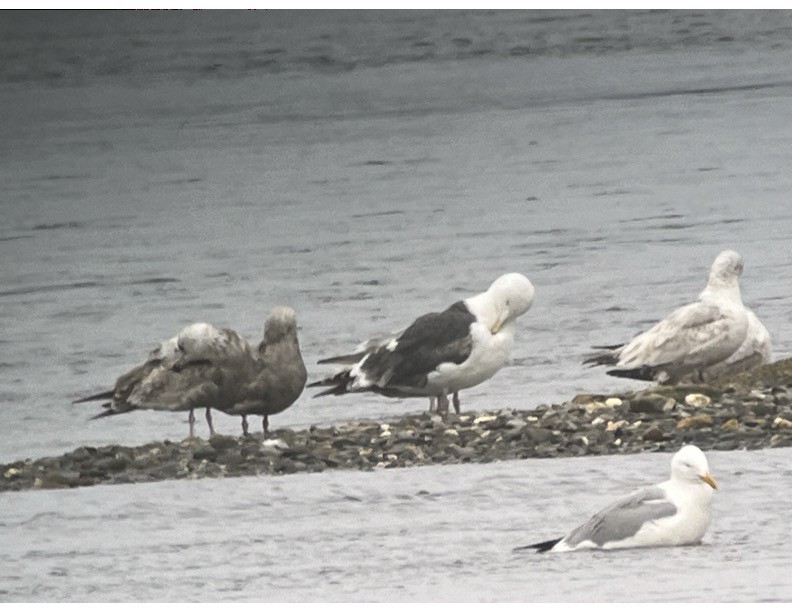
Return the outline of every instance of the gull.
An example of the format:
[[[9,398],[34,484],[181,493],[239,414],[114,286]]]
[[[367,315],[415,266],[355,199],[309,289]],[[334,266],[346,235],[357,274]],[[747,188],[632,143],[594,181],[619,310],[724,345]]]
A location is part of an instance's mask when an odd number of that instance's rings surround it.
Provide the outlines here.
[[[258,414],[264,416],[264,434],[268,434],[268,416],[282,411],[291,405],[302,392],[307,376],[297,341],[295,313],[291,308],[281,306],[273,309],[265,322],[265,336],[257,349],[253,349],[244,338],[231,329],[215,327],[207,323],[195,323],[186,327],[175,337],[165,342],[149,356],[148,360],[120,377],[113,390],[78,400],[110,399],[105,411],[92,418],[101,418],[136,410],[189,411],[190,438],[194,437],[194,408],[205,407],[211,436],[215,434],[211,419],[211,407],[231,415],[241,415],[243,434],[248,434],[247,414]]]
[[[670,479],[660,484],[640,489],[602,510],[564,537],[515,548],[514,551],[534,550],[538,552],[566,552],[584,549],[610,549],[640,547],[681,546],[701,543],[710,523],[710,504],[717,483],[709,471],[708,463],[703,452],[696,446],[688,445],[681,448],[672,458]]]
[[[770,336],[767,328],[763,325],[754,312],[746,308],[746,312],[748,319],[748,329],[745,340],[735,352],[725,360],[703,369],[697,376],[688,377],[681,382],[707,382],[717,379],[726,380],[733,375],[770,362],[771,352]]]
[[[75,403],[106,399],[111,401],[103,405],[104,411],[91,418],[96,419],[145,409],[176,412],[189,411],[189,438],[194,438],[194,408],[206,407],[206,418],[211,436],[215,434],[210,408],[220,409],[228,403],[230,390],[236,384],[240,384],[249,373],[254,358],[246,341],[231,329],[218,329],[208,323],[194,323],[185,327],[174,337],[161,343],[149,356],[145,362],[117,378],[114,389],[76,400]]]
[[[534,299],[534,287],[526,277],[518,273],[509,273],[501,276],[484,292],[453,304],[445,310],[422,315],[400,333],[363,342],[353,354],[326,359],[319,362],[342,364],[344,368],[333,376],[310,384],[309,387],[322,386],[331,387],[314,397],[368,391],[391,397],[434,397],[441,411],[448,411],[448,395],[456,395],[455,408],[459,413],[458,391],[475,386],[489,379],[506,364],[513,344],[516,318],[528,311]]]
[[[718,255],[711,266],[708,282],[697,301],[679,308],[647,331],[638,335],[626,344],[594,348],[606,349],[585,359],[584,364],[599,365],[616,365],[614,369],[607,370],[608,375],[645,380],[653,380],[662,384],[675,384],[689,377],[700,379],[705,368],[728,359],[745,341],[749,324],[747,310],[742,303],[738,281],[743,269],[742,257],[734,250],[725,250]]]
[[[269,422],[268,417],[281,412],[293,404],[301,394],[307,380],[307,372],[301,354],[298,341],[296,316],[294,310],[288,307],[279,306],[272,310],[265,324],[264,338],[258,347],[253,375],[247,383],[242,386],[233,405],[223,409],[226,414],[241,415],[243,435],[248,435],[247,415],[262,415],[263,431],[265,438],[269,433]]]

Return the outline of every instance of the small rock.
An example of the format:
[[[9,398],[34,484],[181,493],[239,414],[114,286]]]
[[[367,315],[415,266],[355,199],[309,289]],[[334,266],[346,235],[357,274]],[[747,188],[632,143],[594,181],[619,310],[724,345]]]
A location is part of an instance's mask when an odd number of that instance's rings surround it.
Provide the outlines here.
[[[16,468],[12,467],[4,472],[3,477],[10,480],[15,479],[21,477],[22,471]]]
[[[623,405],[623,400],[617,397],[611,397],[605,400],[606,407],[613,408],[619,407]]]
[[[670,436],[669,436],[658,427],[653,425],[644,433],[643,438],[646,441],[656,442],[668,440]]]
[[[721,425],[721,429],[730,431],[734,431],[739,430],[739,423],[736,418],[731,418]]]
[[[473,423],[478,424],[490,422],[495,421],[498,417],[495,415],[484,414],[479,416],[474,419]]]
[[[207,460],[208,461],[213,461],[217,458],[218,452],[215,448],[207,444],[199,447],[193,450],[192,454],[193,458],[197,461]]]
[[[698,429],[710,426],[712,425],[712,417],[707,414],[702,414],[683,418],[678,421],[676,425],[677,429]]]
[[[710,405],[711,401],[710,397],[700,393],[691,393],[684,397],[685,404],[692,407],[699,408],[705,407]]]
[[[227,436],[216,434],[210,438],[209,443],[214,450],[219,451],[228,449],[234,447],[238,446],[237,438],[231,436]]]
[[[664,412],[664,408],[670,398],[657,394],[649,393],[633,399],[630,402],[630,411],[635,413],[660,414]]]
[[[773,422],[773,427],[778,428],[788,428],[792,427],[792,421],[780,417],[776,417]]]

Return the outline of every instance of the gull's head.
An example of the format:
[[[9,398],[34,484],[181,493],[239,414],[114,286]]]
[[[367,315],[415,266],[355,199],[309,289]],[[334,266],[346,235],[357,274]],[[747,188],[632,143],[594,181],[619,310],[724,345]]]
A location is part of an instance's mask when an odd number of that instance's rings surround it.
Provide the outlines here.
[[[208,358],[209,353],[213,352],[217,344],[224,342],[225,338],[218,329],[207,323],[193,323],[182,329],[177,336],[177,351],[175,360],[171,366],[173,370],[178,371],[188,363],[203,360]]]
[[[515,319],[529,310],[533,302],[534,296],[534,288],[531,282],[524,275],[517,273],[507,273],[495,280],[486,292],[490,297],[496,311],[496,319],[490,330],[493,334],[497,333],[503,325]]]
[[[715,489],[717,488],[717,483],[710,473],[707,460],[703,452],[697,447],[693,445],[686,445],[673,456],[671,463],[671,474],[673,479],[694,483],[703,483]]]
[[[296,315],[295,311],[291,308],[286,306],[277,306],[270,311],[264,327],[264,342],[268,344],[279,341],[284,338],[290,336],[296,337],[297,328]]]
[[[729,285],[736,283],[743,271],[743,261],[740,255],[736,251],[730,250],[725,250],[718,255],[711,266],[709,278],[710,283],[716,282],[722,284]]]
[[[165,362],[168,365],[178,358],[179,354],[178,341],[178,336],[175,336],[163,342],[149,353],[149,360],[156,360]]]

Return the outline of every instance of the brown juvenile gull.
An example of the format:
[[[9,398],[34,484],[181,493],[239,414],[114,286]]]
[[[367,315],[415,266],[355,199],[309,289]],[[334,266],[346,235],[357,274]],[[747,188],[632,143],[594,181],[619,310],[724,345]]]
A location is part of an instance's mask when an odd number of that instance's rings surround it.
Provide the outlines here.
[[[247,415],[261,415],[263,419],[263,431],[266,438],[269,432],[269,416],[282,412],[296,401],[303,391],[307,378],[307,372],[301,355],[297,334],[296,316],[294,310],[288,307],[279,306],[272,310],[265,324],[264,339],[259,345],[255,358],[254,370],[251,379],[241,387],[233,405],[222,409],[224,413],[241,415],[243,434],[248,435]]]
[[[662,384],[674,384],[691,377],[700,380],[705,369],[730,357],[743,343],[747,335],[749,319],[741,298],[738,279],[744,269],[740,254],[732,250],[725,250],[717,256],[711,268],[707,285],[696,302],[680,307],[664,319],[626,344],[607,347],[594,347],[606,349],[585,359],[584,364],[599,365],[616,365],[606,373],[612,376],[656,381]]]
[[[660,484],[639,489],[630,495],[610,505],[564,537],[515,548],[514,551],[534,550],[538,552],[566,552],[584,549],[607,549],[690,545],[700,543],[708,528],[710,521],[710,506],[716,483],[709,471],[708,463],[703,452],[694,445],[683,446],[672,458],[670,479]]]
[[[221,409],[232,405],[236,398],[235,391],[252,375],[254,360],[252,351],[246,341],[231,329],[218,329],[207,323],[194,323],[181,330],[177,336],[164,342],[150,354],[147,361],[119,377],[113,390],[76,400],[75,403],[104,399],[111,400],[102,406],[107,409],[91,418],[95,419],[145,409],[177,412],[189,411],[189,437],[194,437],[194,408],[205,408],[210,435],[214,435],[210,408]]]
[[[490,378],[506,364],[513,344],[516,318],[531,308],[535,288],[523,274],[508,273],[495,280],[487,291],[455,303],[444,311],[431,313],[421,316],[402,332],[385,342],[381,339],[362,344],[363,349],[350,355],[331,358],[319,362],[343,364],[343,369],[335,375],[308,385],[331,387],[315,396],[346,394],[350,392],[373,392],[390,397],[423,397],[436,398],[440,410],[448,411],[448,396],[481,383]],[[454,408],[459,412],[458,395]]]

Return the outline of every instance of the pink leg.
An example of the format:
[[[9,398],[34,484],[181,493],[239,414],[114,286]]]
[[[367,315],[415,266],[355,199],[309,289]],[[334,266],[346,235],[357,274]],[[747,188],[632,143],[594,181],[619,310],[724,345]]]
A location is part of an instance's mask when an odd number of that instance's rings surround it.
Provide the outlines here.
[[[207,407],[205,413],[206,419],[208,426],[210,434],[210,437],[215,435],[211,414],[211,409]]]

